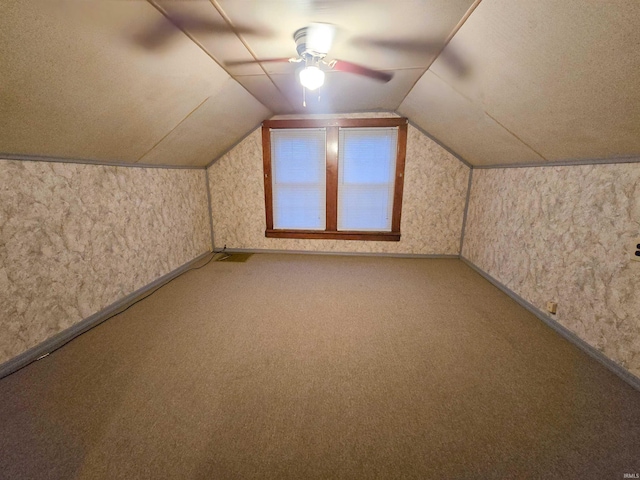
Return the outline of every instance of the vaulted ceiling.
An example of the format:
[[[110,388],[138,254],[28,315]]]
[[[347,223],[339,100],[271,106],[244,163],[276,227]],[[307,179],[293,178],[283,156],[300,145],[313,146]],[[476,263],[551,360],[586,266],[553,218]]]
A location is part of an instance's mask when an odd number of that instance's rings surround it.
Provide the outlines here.
[[[276,114],[390,111],[408,117],[414,124],[472,165],[524,164],[587,159],[610,159],[640,156],[640,2],[636,0],[394,0],[3,0],[0,4],[0,158],[45,157],[106,162],[203,167],[223,153],[264,120]],[[327,22],[336,26],[336,38],[327,59],[336,58],[394,74],[388,84],[345,72],[329,71],[321,93],[304,107],[295,63],[240,63],[296,55],[292,32],[312,22]]]

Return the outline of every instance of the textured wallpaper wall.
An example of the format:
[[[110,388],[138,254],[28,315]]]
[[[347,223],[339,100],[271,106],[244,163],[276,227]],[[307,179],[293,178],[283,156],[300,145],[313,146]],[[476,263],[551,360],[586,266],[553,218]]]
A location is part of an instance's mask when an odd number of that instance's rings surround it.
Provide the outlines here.
[[[401,228],[402,238],[397,242],[285,239],[266,238],[264,234],[266,226],[265,213],[261,134],[260,127],[209,168],[208,175],[213,208],[213,225],[216,248],[225,245],[230,248],[347,252],[363,252],[417,254],[458,254],[468,181],[469,168],[416,129],[409,125]]]
[[[8,360],[191,260],[210,249],[210,234],[204,170],[169,170],[0,160],[0,363]]]
[[[640,377],[640,262],[630,261],[633,238],[640,238],[640,164],[474,170],[463,252],[465,257],[535,306],[546,312],[546,301],[558,301],[558,314],[551,317],[634,374]]]

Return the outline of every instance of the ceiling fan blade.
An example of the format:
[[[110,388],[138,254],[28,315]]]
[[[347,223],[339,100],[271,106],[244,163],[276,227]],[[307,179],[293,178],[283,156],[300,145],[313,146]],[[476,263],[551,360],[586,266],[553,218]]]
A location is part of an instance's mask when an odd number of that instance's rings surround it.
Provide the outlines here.
[[[210,19],[206,19],[190,16],[171,14],[173,15],[165,15],[165,19],[161,19],[149,28],[140,32],[134,36],[134,40],[142,46],[148,49],[154,49],[159,47],[170,39],[177,31],[165,21],[167,20],[174,26],[181,30],[194,33],[227,34],[252,34],[263,35],[266,33],[255,29],[239,26],[234,26],[234,31],[225,23],[221,23]]]
[[[279,62],[283,63],[288,62],[292,62],[293,60],[297,61],[297,59],[293,59],[289,57],[284,58],[271,58],[255,60],[228,61],[223,63],[226,66],[236,66],[252,64],[265,63],[272,63]]]
[[[393,77],[393,73],[375,70],[353,63],[341,60],[334,60],[329,64],[334,70],[339,71],[346,72],[368,77],[385,83],[389,82]]]
[[[355,45],[364,46],[371,46],[395,50],[401,50],[406,52],[425,53],[434,53],[442,49],[443,43],[442,41],[427,40],[389,40],[364,37],[359,37],[352,41]]]
[[[446,63],[450,69],[460,76],[464,76],[468,73],[469,69],[461,57],[454,51],[450,45],[443,49],[443,42],[436,40],[387,40],[361,37],[353,40],[353,44],[360,45],[371,46],[413,53],[420,53],[437,55],[442,61]]]

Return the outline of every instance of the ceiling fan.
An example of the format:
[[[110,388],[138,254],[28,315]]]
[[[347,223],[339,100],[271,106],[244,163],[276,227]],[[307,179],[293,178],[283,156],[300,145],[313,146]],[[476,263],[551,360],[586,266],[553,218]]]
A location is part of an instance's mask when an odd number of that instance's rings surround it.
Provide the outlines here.
[[[332,70],[351,73],[370,78],[385,83],[390,81],[393,77],[392,73],[376,70],[354,63],[336,59],[327,62],[325,59],[332,45],[335,34],[335,26],[327,23],[311,23],[310,25],[300,28],[293,35],[298,56],[289,58],[271,58],[248,61],[226,62],[225,66],[231,66],[255,63],[284,62],[305,64],[298,71],[299,81],[304,88],[311,91],[316,90],[324,84],[325,70]]]

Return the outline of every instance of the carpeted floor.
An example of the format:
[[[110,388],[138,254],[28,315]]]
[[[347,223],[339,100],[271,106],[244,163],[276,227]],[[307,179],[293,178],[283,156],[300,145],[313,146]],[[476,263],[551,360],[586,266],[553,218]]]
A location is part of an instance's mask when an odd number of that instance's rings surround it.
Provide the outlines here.
[[[0,382],[0,478],[108,479],[393,478],[440,479],[622,479],[625,473],[640,473],[640,393],[552,331],[459,260],[257,254],[242,262],[213,262],[199,270],[188,272],[124,313],[100,325],[59,350]]]

